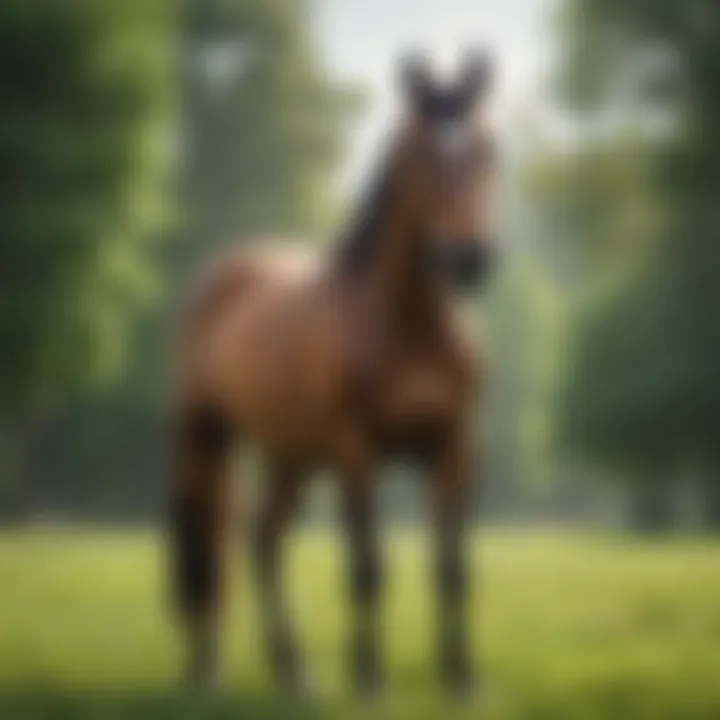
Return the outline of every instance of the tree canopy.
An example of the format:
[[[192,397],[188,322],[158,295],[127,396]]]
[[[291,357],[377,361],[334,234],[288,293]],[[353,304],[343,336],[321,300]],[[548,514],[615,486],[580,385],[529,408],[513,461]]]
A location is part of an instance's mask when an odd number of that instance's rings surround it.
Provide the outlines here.
[[[0,102],[4,108],[0,122],[0,152],[2,156],[0,278],[4,293],[0,318],[1,371],[0,392],[5,412],[25,412],[30,408],[58,402],[75,389],[87,386],[116,369],[121,359],[126,328],[140,304],[153,293],[157,282],[153,242],[167,210],[164,179],[168,164],[162,140],[167,128],[171,98],[169,44],[170,28],[168,3],[137,4],[77,2],[40,5],[33,3],[4,3],[0,9]]]
[[[556,83],[570,112],[610,125],[619,116],[626,120],[608,141],[589,143],[565,157],[548,158],[534,171],[541,204],[545,204],[546,227],[583,259],[583,288],[572,322],[569,353],[558,409],[559,433],[566,443],[602,464],[636,467],[700,457],[717,484],[717,448],[720,426],[720,337],[716,319],[720,310],[718,234],[720,218],[717,202],[720,179],[717,131],[720,105],[720,69],[716,47],[720,36],[720,6],[712,2],[571,0],[564,4],[560,33],[565,51]],[[652,125],[660,116],[665,124]]]

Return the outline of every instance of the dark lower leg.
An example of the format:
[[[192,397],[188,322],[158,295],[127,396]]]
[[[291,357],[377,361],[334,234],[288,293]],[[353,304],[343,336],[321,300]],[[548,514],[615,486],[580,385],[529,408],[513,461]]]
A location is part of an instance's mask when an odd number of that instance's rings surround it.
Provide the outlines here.
[[[470,666],[467,648],[467,580],[466,561],[464,555],[464,535],[458,522],[439,527],[437,554],[438,609],[439,649],[442,674],[446,682],[452,686],[460,688],[468,684],[471,678]]]
[[[217,670],[217,629],[222,571],[221,553],[225,481],[224,472],[224,449],[219,442],[192,426],[183,437],[176,456],[175,483],[171,525],[173,559],[176,596],[188,642],[187,681],[194,686],[207,687],[215,682]]]
[[[287,470],[277,473],[259,516],[254,538],[254,561],[260,599],[266,646],[274,674],[281,683],[294,689],[302,684],[302,673],[297,650],[284,601],[282,589],[280,566],[280,543],[282,532],[296,510],[298,501],[298,474]]]
[[[175,509],[174,527],[175,541],[175,571],[178,599],[188,641],[187,680],[194,685],[208,685],[216,672],[216,623],[219,570],[213,541],[205,520],[190,501],[180,501]]]
[[[351,648],[351,658],[355,681],[359,689],[364,692],[371,692],[377,689],[380,682],[380,674],[378,644],[379,626],[378,610],[381,585],[381,569],[376,535],[369,498],[354,497],[348,500],[350,506],[347,509],[349,526],[351,589],[354,608],[354,624]]]
[[[176,573],[178,584],[178,594],[182,611],[191,614],[202,613],[214,606],[218,594],[219,576],[219,559],[216,552],[216,529],[209,526],[212,521],[207,515],[204,508],[199,507],[193,499],[180,499],[176,506],[174,522]]]

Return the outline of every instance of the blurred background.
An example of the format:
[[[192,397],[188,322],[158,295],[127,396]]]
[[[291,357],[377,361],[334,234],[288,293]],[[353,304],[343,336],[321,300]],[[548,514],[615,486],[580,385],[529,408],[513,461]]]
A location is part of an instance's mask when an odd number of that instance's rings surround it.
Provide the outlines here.
[[[486,42],[497,56],[499,72],[491,111],[502,154],[498,231],[504,261],[487,301],[476,304],[488,323],[495,378],[489,419],[492,461],[483,509],[490,518],[596,519],[664,530],[677,525],[720,528],[720,307],[717,193],[720,107],[719,12],[714,3],[513,0],[498,7],[472,1],[349,0],[98,3],[77,1],[48,6],[9,1],[0,13],[2,40],[2,310],[0,314],[1,457],[0,509],[3,519],[153,516],[161,499],[163,395],[171,369],[168,347],[172,317],[189,279],[215,247],[270,232],[331,244],[353,206],[395,113],[394,61],[401,49],[421,45],[447,66],[471,43]],[[398,486],[393,503],[406,506]]]
[[[521,678],[536,689],[529,704],[502,717],[719,717],[720,693],[702,679],[720,653],[720,614],[714,609],[720,588],[720,478],[720,7],[716,0],[209,0],[64,0],[52,3],[5,0],[0,9],[0,518],[8,527],[0,542],[0,596],[5,590],[5,625],[0,619],[0,643],[34,662],[0,660],[0,686],[73,682],[94,676],[89,669],[66,672],[61,640],[52,652],[43,642],[36,620],[43,614],[20,567],[107,567],[113,557],[119,574],[150,571],[131,534],[112,541],[106,557],[85,555],[97,542],[83,534],[61,557],[57,537],[22,527],[155,526],[164,513],[164,400],[172,373],[168,341],[188,279],[215,247],[271,231],[330,245],[342,226],[395,114],[394,59],[407,46],[423,46],[442,62],[452,62],[469,43],[486,42],[496,55],[499,73],[491,111],[501,151],[497,235],[502,248],[500,272],[472,310],[487,327],[494,374],[485,416],[491,465],[475,515],[491,528],[487,545],[488,593],[508,582],[488,612],[536,592],[559,618],[553,588],[531,584],[532,570],[543,568],[562,585],[570,576],[578,582],[575,611],[590,624],[555,628],[580,653],[540,689],[525,647],[524,663],[503,665],[510,653],[499,630],[488,642],[507,688]],[[605,626],[608,607],[633,615],[636,599],[650,639],[627,666],[601,671],[579,659],[592,639],[633,635],[616,617]],[[391,525],[411,524],[425,515],[419,487],[402,468],[395,468],[383,490],[383,510]],[[310,528],[336,516],[331,484],[319,482],[305,506]],[[671,702],[652,703],[653,689],[678,679],[687,676]],[[583,688],[573,711],[552,699]],[[62,576],[48,593],[72,593],[74,579]],[[632,538],[639,532],[665,536],[660,546]],[[545,613],[525,630],[553,627]]]

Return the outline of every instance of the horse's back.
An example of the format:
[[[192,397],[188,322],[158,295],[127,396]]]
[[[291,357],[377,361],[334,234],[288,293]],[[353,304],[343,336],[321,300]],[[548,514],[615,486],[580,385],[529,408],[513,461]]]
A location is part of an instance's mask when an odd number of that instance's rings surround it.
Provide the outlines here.
[[[239,295],[253,290],[285,285],[308,278],[319,269],[319,256],[310,248],[294,243],[279,243],[266,240],[223,249],[211,258],[198,277],[190,302],[188,322],[192,323],[199,316],[204,319],[209,314],[218,312]]]

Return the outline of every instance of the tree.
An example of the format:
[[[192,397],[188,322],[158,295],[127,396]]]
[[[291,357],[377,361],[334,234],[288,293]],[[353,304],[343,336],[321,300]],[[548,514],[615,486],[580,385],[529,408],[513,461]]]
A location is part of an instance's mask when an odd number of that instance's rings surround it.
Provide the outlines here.
[[[538,505],[538,497],[558,490],[546,482],[549,466],[547,435],[548,427],[546,410],[552,371],[558,359],[553,356],[557,346],[560,316],[555,295],[546,275],[537,264],[516,260],[501,269],[485,307],[490,351],[487,359],[489,380],[479,403],[480,413],[488,415],[488,430],[490,434],[485,445],[488,458],[487,487],[483,491],[483,506],[504,516],[531,511]]]
[[[75,399],[49,431],[46,456],[46,498],[56,506],[72,512],[130,514],[156,511],[163,489],[166,389],[173,370],[172,330],[189,283],[206,257],[220,245],[251,239],[266,233],[308,234],[326,230],[336,206],[332,180],[343,153],[349,122],[360,108],[361,92],[331,77],[321,63],[315,48],[306,2],[266,0],[184,0],[172,42],[179,62],[173,79],[180,101],[172,121],[177,153],[176,190],[180,198],[177,224],[172,230],[173,240],[159,248],[164,283],[162,296],[134,324],[128,370],[114,388]]]
[[[573,110],[596,116],[602,111],[606,126],[619,116],[631,117],[645,129],[645,154],[631,158],[646,168],[643,181],[623,199],[604,196],[592,183],[602,176],[604,169],[581,155],[575,158],[587,177],[567,187],[573,208],[581,210],[574,227],[576,237],[591,238],[587,245],[611,252],[616,278],[603,277],[604,292],[591,294],[576,318],[567,373],[568,380],[559,407],[560,436],[601,464],[621,465],[655,496],[662,493],[675,464],[698,458],[706,466],[708,521],[717,527],[720,521],[716,456],[720,424],[720,339],[716,319],[720,307],[718,238],[720,222],[717,200],[720,185],[718,125],[720,118],[720,69],[716,48],[720,35],[720,6],[703,0],[693,3],[599,0],[572,0],[566,3],[562,28],[565,53],[560,85],[564,98]],[[651,219],[639,227],[623,221],[628,207],[634,215]],[[630,247],[644,249],[628,262],[617,260]],[[618,171],[611,172],[620,188],[625,181]],[[555,194],[555,205],[568,205]],[[661,118],[659,133],[651,123]]]
[[[4,427],[17,451],[14,467],[4,479],[15,513],[23,513],[32,499],[30,476],[37,437],[47,417],[72,393],[102,384],[119,369],[123,361],[127,328],[138,310],[153,294],[157,283],[154,241],[166,211],[163,189],[168,157],[163,144],[171,98],[169,81],[172,18],[170,2],[100,3],[81,1],[44,4],[12,2],[0,6],[0,102],[4,108],[0,122],[0,236],[0,281],[3,291],[0,313],[0,394]]]

